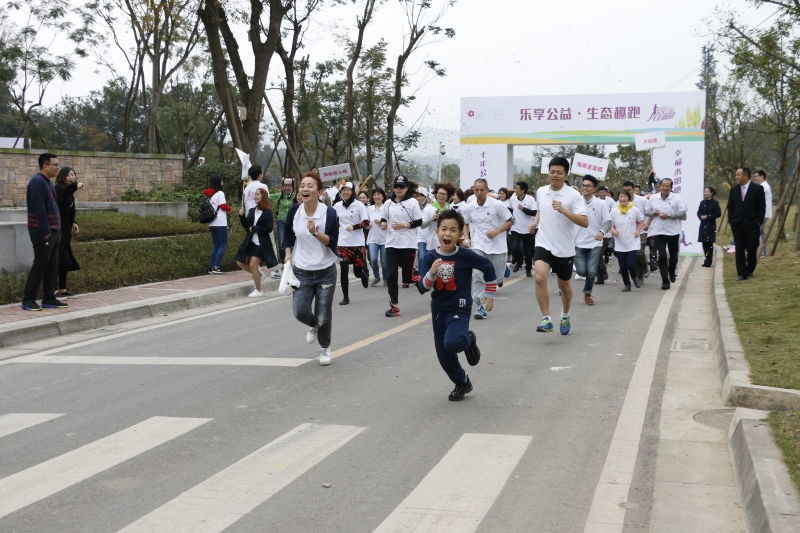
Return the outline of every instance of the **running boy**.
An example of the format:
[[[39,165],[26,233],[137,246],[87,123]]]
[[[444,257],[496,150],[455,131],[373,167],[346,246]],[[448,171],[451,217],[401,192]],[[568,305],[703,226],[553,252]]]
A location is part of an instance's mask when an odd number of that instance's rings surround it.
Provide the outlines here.
[[[422,272],[427,272],[419,281],[421,290],[433,290],[431,304],[434,341],[439,363],[455,386],[449,397],[449,401],[461,401],[474,387],[458,360],[458,352],[464,352],[468,363],[472,366],[479,364],[480,354],[475,333],[469,329],[472,299],[471,291],[472,271],[476,269],[482,272],[486,282],[484,308],[491,311],[496,290],[496,272],[490,260],[468,249],[458,247],[457,243],[464,229],[464,218],[454,209],[447,209],[439,214],[437,221],[437,235],[440,245],[434,250],[429,250],[424,257]]]

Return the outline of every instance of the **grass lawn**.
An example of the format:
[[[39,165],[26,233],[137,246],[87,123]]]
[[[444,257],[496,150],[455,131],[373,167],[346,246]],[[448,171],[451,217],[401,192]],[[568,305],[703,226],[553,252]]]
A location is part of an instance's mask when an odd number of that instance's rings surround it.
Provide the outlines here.
[[[797,319],[800,315],[800,252],[794,251],[794,234],[787,242],[782,242],[775,256],[761,259],[756,269],[754,278],[744,282],[736,282],[735,259],[734,254],[724,254],[724,283],[729,306],[734,317],[738,334],[751,369],[751,380],[754,384],[785,388],[800,389],[800,326]],[[791,477],[800,491],[800,412],[772,412],[768,420],[776,443],[781,449]],[[729,226],[722,227],[718,239],[718,244],[726,244],[731,240]],[[791,212],[787,222],[793,220]]]

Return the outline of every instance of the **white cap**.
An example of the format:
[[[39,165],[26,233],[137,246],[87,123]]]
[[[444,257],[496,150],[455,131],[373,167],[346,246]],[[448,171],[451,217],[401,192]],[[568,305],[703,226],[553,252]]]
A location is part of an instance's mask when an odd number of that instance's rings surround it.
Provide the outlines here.
[[[343,183],[340,188],[347,188],[354,189],[353,183],[349,181],[347,181]]]
[[[430,194],[429,190],[425,187],[423,186],[419,186],[421,187],[418,187],[415,194],[419,194],[423,195],[427,198]]]

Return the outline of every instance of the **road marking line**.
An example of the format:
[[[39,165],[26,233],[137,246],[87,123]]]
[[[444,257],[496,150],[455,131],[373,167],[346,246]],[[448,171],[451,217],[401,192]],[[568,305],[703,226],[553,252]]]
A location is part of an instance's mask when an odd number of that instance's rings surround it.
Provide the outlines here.
[[[365,428],[356,426],[303,424],[247,456],[122,529],[120,533],[164,531],[218,532],[227,528],[359,434]]]
[[[204,365],[213,366],[262,366],[297,367],[308,362],[313,359],[288,358],[248,357],[183,357],[179,356],[171,357],[109,356],[44,356],[38,354],[20,357],[6,362],[10,363],[67,364],[125,365],[175,365],[200,366]]]
[[[664,293],[651,321],[634,369],[600,478],[598,482],[585,526],[584,532],[609,531],[623,531],[629,491],[632,481],[651,388],[662,337],[678,287],[673,284],[674,289]],[[684,272],[685,265],[681,264]]]
[[[491,507],[532,440],[530,436],[465,433],[410,494],[374,531],[383,533],[422,531],[455,531],[464,532],[476,530],[484,517]]]
[[[0,518],[49,496],[173,439],[211,420],[207,418],[152,417],[140,423],[17,473],[11,475],[0,480]]]
[[[0,438],[28,428],[54,419],[63,416],[65,413],[9,413],[0,416]]]

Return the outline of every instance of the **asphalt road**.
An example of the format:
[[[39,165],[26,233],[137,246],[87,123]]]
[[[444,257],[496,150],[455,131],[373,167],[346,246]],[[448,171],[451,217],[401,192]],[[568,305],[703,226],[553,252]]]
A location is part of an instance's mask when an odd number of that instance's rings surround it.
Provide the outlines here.
[[[29,355],[0,362],[0,531],[62,532],[129,531],[181,531],[400,531],[404,525],[426,523],[435,530],[503,532],[582,531],[643,340],[664,292],[654,281],[624,294],[617,283],[595,287],[596,306],[585,307],[579,294],[583,281],[574,281],[573,330],[569,336],[533,331],[540,318],[531,280],[517,276],[501,291],[489,320],[472,322],[483,354],[479,366],[467,370],[476,389],[460,404],[446,400],[452,385],[437,364],[430,328],[429,297],[401,288],[399,318],[384,318],[388,303],[385,287],[363,289],[352,282],[349,307],[334,305],[333,365],[322,368],[315,359],[319,347],[305,344],[306,327],[292,319],[290,299],[249,300],[28,346]],[[36,420],[11,413],[52,413],[50,420]],[[561,307],[553,293],[552,311]]]

